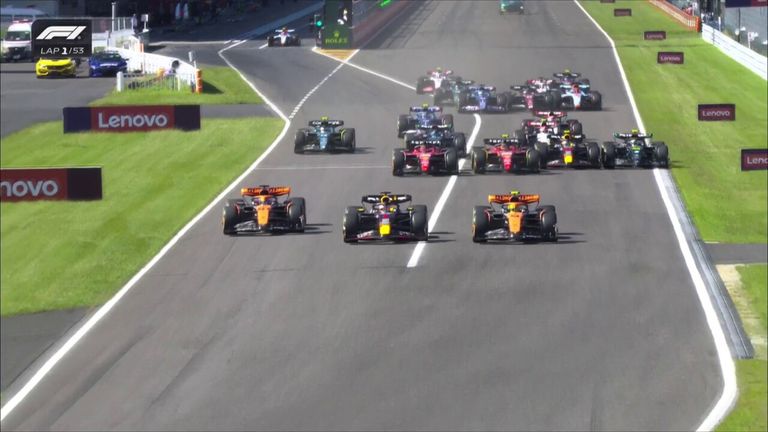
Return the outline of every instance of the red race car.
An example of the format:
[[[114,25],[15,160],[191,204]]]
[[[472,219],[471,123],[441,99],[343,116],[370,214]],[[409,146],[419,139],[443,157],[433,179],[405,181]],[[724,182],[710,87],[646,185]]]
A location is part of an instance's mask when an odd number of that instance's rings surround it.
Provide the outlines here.
[[[442,145],[442,140],[408,140],[409,148],[398,148],[393,151],[393,176],[402,176],[406,174],[458,174],[459,170],[458,163],[459,158],[456,149],[452,147],[447,147]]]
[[[541,155],[536,148],[527,146],[516,139],[510,138],[508,134],[504,134],[499,138],[488,138],[484,139],[484,147],[473,147],[471,158],[473,172],[477,174],[483,174],[489,171],[516,172],[525,171],[535,173],[539,173],[540,165]]]

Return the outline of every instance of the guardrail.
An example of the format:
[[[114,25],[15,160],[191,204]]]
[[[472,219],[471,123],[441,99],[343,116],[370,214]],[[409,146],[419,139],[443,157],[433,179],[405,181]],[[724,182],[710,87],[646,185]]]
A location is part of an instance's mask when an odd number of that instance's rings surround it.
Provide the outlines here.
[[[715,46],[727,55],[760,76],[765,80],[768,80],[768,58],[740,44],[716,29],[706,24],[702,24],[702,39]]]
[[[653,5],[665,12],[680,23],[691,30],[700,31],[701,29],[701,19],[696,16],[687,14],[665,0],[647,0]]]

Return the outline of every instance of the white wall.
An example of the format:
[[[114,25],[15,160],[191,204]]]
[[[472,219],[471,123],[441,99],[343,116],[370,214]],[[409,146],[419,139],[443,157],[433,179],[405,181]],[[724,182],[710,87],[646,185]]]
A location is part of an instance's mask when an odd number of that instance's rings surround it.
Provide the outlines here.
[[[727,55],[754,72],[766,80],[768,79],[768,58],[738,43],[709,25],[702,24],[702,39],[716,46]]]

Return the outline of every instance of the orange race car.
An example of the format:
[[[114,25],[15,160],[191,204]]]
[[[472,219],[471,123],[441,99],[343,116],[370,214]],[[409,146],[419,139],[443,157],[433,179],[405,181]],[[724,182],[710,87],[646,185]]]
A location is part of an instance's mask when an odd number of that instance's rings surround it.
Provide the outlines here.
[[[489,206],[474,206],[472,227],[473,233],[473,241],[479,243],[494,240],[547,241],[556,242],[558,238],[557,218],[555,207],[551,205],[539,205],[540,196],[531,194],[520,194],[517,190],[507,194],[488,195]],[[534,208],[530,206],[536,204]]]
[[[241,189],[242,198],[228,199],[223,211],[222,222],[224,235],[234,235],[241,232],[262,233],[291,232],[303,232],[307,223],[306,216],[305,199],[300,197],[288,198],[292,188],[285,186],[275,186],[261,185],[261,186]],[[286,197],[281,201],[278,197]]]

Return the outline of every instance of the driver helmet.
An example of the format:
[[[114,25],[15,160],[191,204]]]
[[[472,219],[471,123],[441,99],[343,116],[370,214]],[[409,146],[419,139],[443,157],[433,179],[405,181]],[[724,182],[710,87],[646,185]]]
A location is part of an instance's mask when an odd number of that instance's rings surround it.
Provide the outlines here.
[[[637,129],[632,129],[631,134],[632,137],[634,138],[638,138],[639,136],[639,130]]]
[[[571,74],[571,70],[567,68],[563,70],[563,72],[565,75],[569,75]]]
[[[288,29],[287,27],[284,27],[280,30],[284,33],[287,33]]]
[[[442,68],[440,67],[436,67],[435,72],[440,73],[442,72]]]
[[[567,131],[563,133],[562,137],[563,141],[569,141],[571,137],[570,133],[571,132]]]

